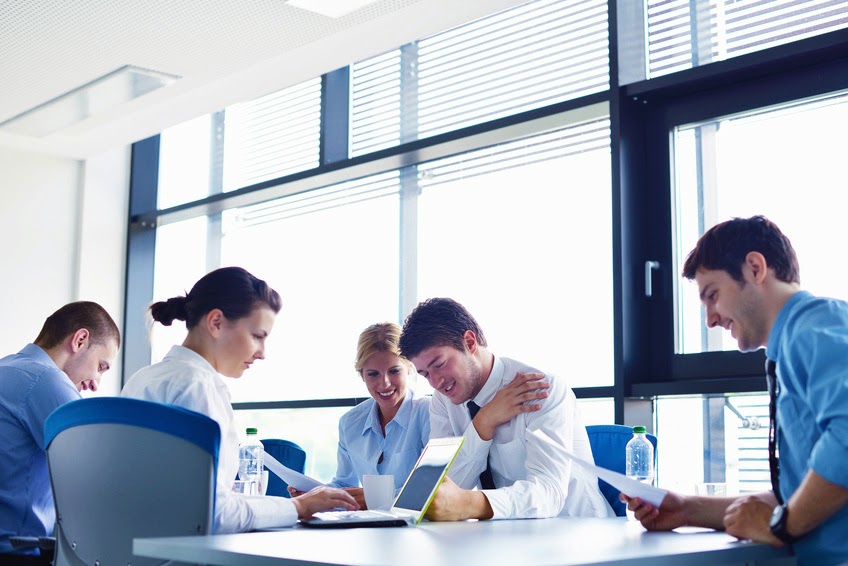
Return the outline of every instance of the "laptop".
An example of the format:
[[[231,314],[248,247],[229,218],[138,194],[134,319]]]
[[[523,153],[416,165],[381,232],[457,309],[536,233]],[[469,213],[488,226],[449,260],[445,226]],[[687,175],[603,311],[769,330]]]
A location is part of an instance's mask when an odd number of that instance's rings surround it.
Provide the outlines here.
[[[386,511],[367,510],[353,511],[332,511],[317,513],[310,519],[301,521],[304,526],[316,528],[394,527],[398,527],[418,524],[422,519],[438,488],[455,458],[463,442],[463,437],[448,437],[436,439],[430,439],[398,494],[390,510]]]

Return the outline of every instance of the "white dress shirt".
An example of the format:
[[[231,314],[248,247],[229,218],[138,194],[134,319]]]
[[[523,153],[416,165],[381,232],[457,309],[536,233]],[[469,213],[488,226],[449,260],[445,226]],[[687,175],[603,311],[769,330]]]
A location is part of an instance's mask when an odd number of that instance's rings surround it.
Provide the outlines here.
[[[232,492],[232,485],[237,475],[239,464],[238,448],[239,440],[235,425],[230,393],[221,375],[217,373],[207,360],[195,352],[182,346],[173,346],[162,361],[142,369],[135,373],[124,386],[120,396],[176,405],[207,415],[218,423],[221,430],[221,442],[218,462],[215,519],[215,533],[243,532],[263,528],[290,526],[297,522],[297,512],[291,500],[282,497],[242,495]]]
[[[482,440],[473,425],[466,404],[455,405],[437,390],[431,402],[431,437],[464,436],[465,441],[449,472],[449,477],[463,489],[479,488],[479,475],[485,470],[488,458],[496,490],[483,490],[494,512],[493,519],[538,518],[560,516],[603,517],[614,516],[614,512],[598,488],[597,478],[576,466],[563,454],[567,451],[589,462],[594,462],[586,430],[582,424],[574,393],[561,379],[546,373],[544,380],[550,383],[548,397],[540,401],[542,407],[539,411],[522,413],[497,428],[491,441]],[[513,360],[495,357],[491,374],[473,402],[482,407],[492,400],[497,392],[515,378],[516,373],[542,372]],[[532,431],[541,431],[549,440],[541,439]]]

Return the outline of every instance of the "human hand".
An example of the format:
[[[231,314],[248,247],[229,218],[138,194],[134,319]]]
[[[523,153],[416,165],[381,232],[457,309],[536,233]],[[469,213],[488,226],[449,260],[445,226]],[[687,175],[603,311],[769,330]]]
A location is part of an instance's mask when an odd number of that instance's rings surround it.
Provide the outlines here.
[[[623,493],[620,494],[620,500],[627,503],[628,508],[647,530],[659,531],[670,530],[688,524],[688,517],[686,511],[686,501],[683,496],[669,491],[662,501],[661,507],[657,508],[637,497],[631,498]]]
[[[343,488],[343,490],[350,494],[354,498],[361,509],[367,509],[367,507],[364,496],[364,489],[360,487],[350,487],[348,488]]]
[[[300,519],[305,519],[311,517],[314,513],[339,508],[347,510],[357,510],[360,508],[353,496],[341,489],[319,486],[302,495],[292,498]]]
[[[287,486],[287,490],[291,498],[298,497],[305,494],[306,492],[298,490],[291,486]]]
[[[537,411],[542,408],[541,403],[528,403],[532,401],[541,400],[547,397],[550,383],[544,380],[544,374],[538,373],[528,373],[524,374],[519,372],[509,384],[498,391],[492,400],[480,409],[473,421],[475,427],[480,438],[486,441],[491,440],[497,427],[509,421],[518,414]]]
[[[757,542],[766,543],[776,547],[783,547],[783,543],[771,533],[769,522],[774,506],[753,495],[751,496],[741,497],[728,506],[723,521],[726,532],[740,539],[747,539]]]
[[[482,491],[475,491],[462,489],[446,476],[440,485],[424,516],[431,521],[459,521],[473,518],[482,519],[489,519],[494,515],[487,498]]]

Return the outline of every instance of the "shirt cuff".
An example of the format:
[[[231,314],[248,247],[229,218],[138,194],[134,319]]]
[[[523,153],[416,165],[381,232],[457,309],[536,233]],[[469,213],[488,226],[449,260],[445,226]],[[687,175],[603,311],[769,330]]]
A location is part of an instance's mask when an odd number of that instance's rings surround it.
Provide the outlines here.
[[[487,459],[492,440],[485,441],[481,438],[472,422],[469,425],[464,434],[464,441],[462,450],[465,451],[468,456],[475,461],[480,458]]]
[[[252,530],[280,527],[285,527],[292,526],[297,523],[298,517],[296,508],[291,500],[283,497],[252,495],[245,496],[254,515],[254,521],[252,526]]]

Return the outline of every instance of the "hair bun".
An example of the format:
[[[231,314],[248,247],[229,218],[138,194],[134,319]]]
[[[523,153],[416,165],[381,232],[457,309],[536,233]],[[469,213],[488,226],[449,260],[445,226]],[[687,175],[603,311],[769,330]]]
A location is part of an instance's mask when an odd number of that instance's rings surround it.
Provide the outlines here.
[[[170,298],[165,301],[161,301],[153,304],[150,308],[151,315],[154,320],[166,326],[170,326],[174,320],[186,321],[188,315],[187,310],[187,306],[188,298],[184,296]]]

